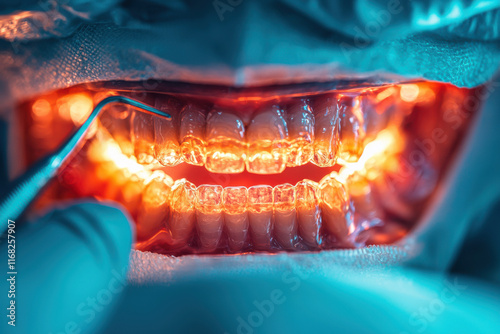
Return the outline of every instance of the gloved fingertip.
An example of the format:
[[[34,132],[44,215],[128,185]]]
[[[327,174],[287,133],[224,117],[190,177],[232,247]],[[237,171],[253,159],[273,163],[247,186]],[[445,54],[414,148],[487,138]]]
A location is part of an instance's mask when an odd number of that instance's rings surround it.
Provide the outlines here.
[[[90,234],[94,236],[92,241],[97,242],[96,238],[101,238],[103,243],[109,251],[114,266],[120,268],[127,266],[130,252],[135,233],[135,231],[132,219],[121,205],[117,203],[109,201],[101,202],[96,202],[89,201],[85,202],[80,202],[71,206],[66,210],[74,210],[81,213],[81,215],[88,217],[80,228],[87,229]]]
[[[68,328],[75,328],[74,333],[95,332],[102,324],[108,313],[112,310],[125,286],[129,259],[134,234],[130,217],[118,204],[85,200],[56,208],[31,224],[20,225],[16,233],[16,239],[21,244],[30,247],[19,247],[16,256],[19,286],[24,286],[16,294],[16,300],[25,307],[18,310],[19,319],[30,319],[19,323],[19,333],[51,333],[69,332]],[[31,303],[32,300],[43,301],[45,307],[39,308],[40,304]],[[37,284],[33,284],[33,279],[37,279]]]

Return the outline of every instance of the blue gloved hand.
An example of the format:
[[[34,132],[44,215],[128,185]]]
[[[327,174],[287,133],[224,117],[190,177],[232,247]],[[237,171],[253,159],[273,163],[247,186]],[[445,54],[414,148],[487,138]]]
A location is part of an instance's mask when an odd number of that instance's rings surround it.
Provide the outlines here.
[[[109,311],[117,302],[124,287],[133,234],[129,218],[118,206],[111,203],[87,202],[74,203],[55,209],[33,223],[16,222],[15,233],[15,269],[16,275],[7,275],[6,279],[15,276],[15,281],[3,279],[0,288],[4,296],[13,287],[15,291],[15,298],[3,298],[2,309],[1,333],[93,333],[101,326],[104,319],[109,315]],[[7,268],[7,259],[3,254],[7,254],[7,237],[0,243],[4,268]],[[6,318],[5,314],[11,314],[6,308],[10,306],[10,300],[15,300],[15,317]],[[15,327],[9,325],[8,321],[15,323]]]

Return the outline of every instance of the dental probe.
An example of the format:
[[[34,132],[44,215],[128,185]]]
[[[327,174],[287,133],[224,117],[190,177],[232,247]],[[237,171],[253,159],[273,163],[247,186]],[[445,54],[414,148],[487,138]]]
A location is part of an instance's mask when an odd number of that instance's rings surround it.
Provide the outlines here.
[[[7,192],[2,195],[0,202],[0,235],[7,231],[8,220],[15,220],[20,217],[27,207],[29,206],[48,183],[58,172],[63,165],[81,146],[81,144],[93,122],[105,106],[112,103],[120,103],[127,104],[142,110],[150,114],[161,116],[171,121],[171,115],[135,100],[122,96],[112,96],[104,99],[96,106],[82,126],[75,131],[56,151],[43,159],[10,184],[7,188]]]

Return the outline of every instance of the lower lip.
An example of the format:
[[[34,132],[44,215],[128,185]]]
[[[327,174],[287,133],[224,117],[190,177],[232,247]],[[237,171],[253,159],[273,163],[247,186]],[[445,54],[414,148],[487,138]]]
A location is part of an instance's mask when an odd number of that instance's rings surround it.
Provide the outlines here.
[[[215,216],[203,216],[206,222],[217,224],[218,228],[205,230],[189,217],[190,230],[186,232],[180,243],[173,236],[174,207],[168,204],[160,209],[152,207],[147,195],[152,168],[135,163],[143,173],[120,168],[114,159],[89,159],[90,143],[99,144],[98,140],[92,140],[69,166],[61,173],[58,184],[39,202],[39,207],[66,198],[91,196],[119,201],[127,208],[136,221],[138,234],[137,249],[172,255],[244,253],[248,252],[309,251],[344,248],[356,248],[371,245],[390,244],[404,237],[414,226],[423,210],[432,198],[439,180],[445,172],[450,158],[467,126],[473,112],[466,104],[466,98],[473,91],[437,83],[411,83],[420,88],[420,95],[413,97],[411,111],[400,126],[397,136],[404,139],[404,146],[399,152],[383,153],[383,163],[363,169],[363,187],[350,184],[347,188],[346,211],[336,209],[330,212],[332,206],[320,195],[316,205],[322,213],[322,223],[315,222],[316,235],[308,239],[301,216],[296,201],[283,212],[276,209],[276,203],[262,206],[256,211],[250,205],[241,212],[251,217],[238,248],[231,247],[231,234],[227,229],[229,209],[221,201],[215,209]],[[26,149],[32,162],[57,145],[81,120],[80,116],[70,113],[81,100],[67,98],[79,94],[94,104],[104,92],[86,90],[81,86],[39,97],[20,106],[26,116],[23,120],[28,134]],[[161,168],[174,179],[186,178],[195,185],[211,184],[225,187],[267,185],[295,184],[305,178],[318,183],[326,174],[339,172],[343,166],[320,167],[309,164],[304,166],[287,168],[284,172],[272,175],[210,173],[202,167],[183,164],[175,167]],[[207,245],[203,243],[203,235],[218,230],[219,235]],[[291,239],[279,238],[277,228],[290,228]],[[198,218],[205,213],[192,204],[192,215]],[[50,107],[41,110],[39,101],[47,101]],[[342,221],[330,218],[339,212],[343,215]],[[55,134],[45,135],[55,127],[62,130]],[[429,97],[423,96],[425,91],[433,93]],[[295,226],[291,227],[281,221],[286,221]],[[374,177],[373,169],[379,169]]]

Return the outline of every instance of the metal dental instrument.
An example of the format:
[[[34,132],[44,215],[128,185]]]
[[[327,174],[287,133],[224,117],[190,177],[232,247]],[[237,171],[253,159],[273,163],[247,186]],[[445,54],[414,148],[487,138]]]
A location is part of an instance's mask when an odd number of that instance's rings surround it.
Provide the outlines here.
[[[111,96],[101,101],[94,109],[83,125],[74,132],[65,143],[62,144],[55,152],[44,158],[32,167],[21,176],[11,183],[7,188],[7,192],[2,194],[0,202],[0,235],[6,231],[8,224],[8,220],[15,220],[20,217],[25,210],[29,206],[48,183],[58,172],[62,166],[66,163],[81,146],[87,133],[93,122],[106,105],[113,103],[121,103],[133,106],[150,114],[161,116],[171,121],[171,115],[135,100],[122,96]]]

